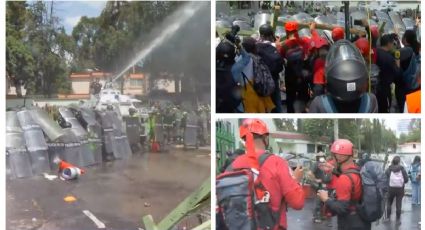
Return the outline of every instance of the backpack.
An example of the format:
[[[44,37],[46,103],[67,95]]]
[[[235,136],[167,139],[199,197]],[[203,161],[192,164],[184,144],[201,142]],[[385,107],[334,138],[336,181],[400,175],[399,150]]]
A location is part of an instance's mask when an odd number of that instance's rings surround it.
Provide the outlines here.
[[[411,165],[410,174],[410,179],[412,183],[414,183],[418,182],[417,178],[418,174],[420,171],[420,165],[418,164],[414,165]]]
[[[402,73],[402,79],[405,84],[407,91],[412,91],[418,88],[419,88],[419,83],[418,78],[420,77],[418,73],[420,70],[420,58],[419,54],[417,57],[413,52],[408,68]]]
[[[347,171],[343,173],[348,176],[352,183],[352,198],[354,194],[354,182],[351,174],[356,174],[360,176],[361,180],[362,188],[362,193],[361,200],[355,204],[357,212],[363,221],[368,222],[373,222],[380,219],[383,215],[385,207],[385,203],[384,194],[387,190],[388,184],[384,171],[382,167],[378,162],[368,161],[362,166],[360,170],[353,169]]]
[[[285,74],[291,78],[293,82],[294,82],[298,81],[296,80],[303,77],[304,61],[304,50],[301,44],[297,44],[293,46],[288,48],[285,44],[283,47],[286,51],[286,53],[285,57],[287,61],[286,64]]]
[[[256,47],[258,56],[260,56],[263,61],[268,67],[273,78],[276,82],[278,80],[279,74],[283,69],[283,63],[284,65],[283,59],[275,47],[269,43],[257,43]]]
[[[217,112],[226,113],[230,113],[234,112],[237,106],[241,103],[242,99],[240,98],[235,98],[232,93],[237,87],[237,83],[235,82],[230,68],[225,67],[217,65],[216,72],[216,108]]]
[[[389,186],[392,187],[398,188],[402,188],[404,184],[404,180],[403,175],[401,170],[397,172],[395,172],[391,171],[390,173]]]
[[[257,180],[260,172],[254,169],[248,168],[233,168],[230,166],[225,172],[217,176],[216,181],[216,187],[218,222],[227,229],[251,230],[260,229],[272,229],[278,222],[280,217],[279,213],[273,214],[269,204],[270,195],[265,189],[261,182]],[[261,167],[271,154],[267,153],[263,153],[259,158],[260,171],[261,171]],[[264,194],[262,199],[258,200],[256,195],[260,189]]]
[[[331,96],[329,95],[321,95],[319,96],[326,113],[338,113],[338,112]],[[358,113],[369,113],[373,112],[370,110],[372,109],[371,104],[371,98],[369,93],[364,93],[361,97],[360,107],[359,108]]]
[[[269,96],[274,92],[276,86],[270,71],[268,67],[259,56],[254,55],[250,55],[252,59],[253,63],[253,72],[254,76],[253,81],[253,85],[252,85],[257,94],[262,97]],[[242,72],[243,77],[246,79],[246,75]]]

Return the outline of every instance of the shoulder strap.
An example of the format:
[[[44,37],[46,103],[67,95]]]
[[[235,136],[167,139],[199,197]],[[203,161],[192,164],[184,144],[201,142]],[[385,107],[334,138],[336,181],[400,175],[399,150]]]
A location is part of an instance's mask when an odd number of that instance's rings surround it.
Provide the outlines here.
[[[351,175],[352,174],[358,174],[360,177],[360,173],[359,170],[354,169],[350,169],[346,171],[343,174],[347,176],[350,180],[352,185],[351,188],[351,200],[353,200],[355,190],[355,186],[354,181]]]
[[[267,152],[263,153],[262,156],[261,154],[259,158],[259,162],[260,168],[265,162],[272,154],[271,154]]]
[[[366,113],[370,112],[371,105],[371,101],[369,93],[364,93],[361,98],[360,108],[359,109],[359,113]]]
[[[337,112],[337,110],[334,103],[333,102],[332,98],[328,95],[321,95],[320,98],[321,100],[326,113],[333,113]]]

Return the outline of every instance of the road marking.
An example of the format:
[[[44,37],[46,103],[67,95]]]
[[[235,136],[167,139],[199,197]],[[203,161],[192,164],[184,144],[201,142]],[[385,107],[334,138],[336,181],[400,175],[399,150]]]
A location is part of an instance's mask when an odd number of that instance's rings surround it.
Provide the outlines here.
[[[99,229],[101,229],[106,228],[105,224],[98,219],[97,218],[97,217],[88,210],[83,210],[83,213],[88,217],[96,224]]]

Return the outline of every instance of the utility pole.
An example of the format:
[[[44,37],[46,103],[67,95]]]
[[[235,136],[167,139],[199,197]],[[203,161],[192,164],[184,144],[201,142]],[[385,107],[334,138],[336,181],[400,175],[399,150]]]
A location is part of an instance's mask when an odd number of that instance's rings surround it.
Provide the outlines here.
[[[345,22],[345,38],[348,40],[350,40],[350,22],[349,5],[349,1],[343,1],[344,6]]]
[[[334,141],[338,139],[339,139],[339,130],[338,123],[338,119],[334,119],[333,122],[334,120],[333,124],[334,122]]]

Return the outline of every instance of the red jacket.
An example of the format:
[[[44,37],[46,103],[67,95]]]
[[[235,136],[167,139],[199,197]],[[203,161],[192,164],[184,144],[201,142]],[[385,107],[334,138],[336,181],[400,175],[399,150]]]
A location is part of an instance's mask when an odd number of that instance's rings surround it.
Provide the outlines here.
[[[338,176],[333,176],[331,183],[330,182],[329,187],[335,189],[336,195],[336,199],[329,199],[326,204],[330,210],[334,213],[338,215],[344,215],[351,212],[355,210],[355,207],[351,205],[351,201],[360,201],[362,194],[362,187],[360,175],[353,173],[349,173],[353,180],[352,182],[347,174],[343,174],[348,170],[359,170],[359,168],[356,164],[352,163],[352,164],[344,166],[341,170],[342,174]],[[354,194],[353,191],[353,183],[354,181]]]
[[[270,204],[273,212],[280,212],[280,218],[279,225],[275,226],[274,230],[282,229],[287,229],[287,225],[286,210],[287,206],[297,210],[303,209],[304,203],[304,193],[300,184],[292,177],[292,173],[288,165],[287,161],[276,155],[271,155],[263,164],[260,169],[259,179],[263,185],[270,194]],[[248,163],[246,155],[242,155],[235,159],[231,166],[234,168],[239,168],[246,167]],[[262,153],[257,153],[257,159],[261,154]]]
[[[304,52],[304,55],[307,56],[309,49],[309,44],[306,43],[301,39],[297,37],[297,38],[286,39],[286,40],[281,43],[277,42],[274,44],[276,44],[276,48],[277,50],[283,58],[286,58],[286,52],[288,48],[291,48],[297,45],[301,46]]]

